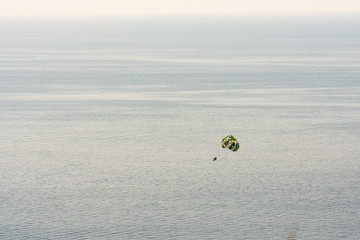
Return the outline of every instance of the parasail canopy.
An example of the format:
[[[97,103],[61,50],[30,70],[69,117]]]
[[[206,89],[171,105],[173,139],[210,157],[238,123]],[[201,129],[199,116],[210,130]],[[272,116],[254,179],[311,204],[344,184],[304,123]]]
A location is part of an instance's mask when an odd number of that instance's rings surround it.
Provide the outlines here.
[[[235,152],[240,148],[239,143],[235,137],[230,134],[229,134],[225,136],[224,136],[222,140],[222,148],[227,148],[232,151]]]

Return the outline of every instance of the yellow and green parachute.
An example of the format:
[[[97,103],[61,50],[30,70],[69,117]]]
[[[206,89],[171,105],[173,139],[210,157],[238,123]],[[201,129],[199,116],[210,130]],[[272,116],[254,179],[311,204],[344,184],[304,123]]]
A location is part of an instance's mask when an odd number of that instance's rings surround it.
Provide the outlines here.
[[[240,147],[238,140],[233,136],[230,133],[222,138],[222,143],[221,141],[222,148],[227,148],[232,151],[234,152],[238,151],[238,150]],[[217,157],[215,157],[214,156],[213,161],[217,160]]]
[[[232,151],[235,152],[239,149],[240,146],[239,143],[235,137],[229,134],[225,136],[222,139],[222,148],[227,148]]]

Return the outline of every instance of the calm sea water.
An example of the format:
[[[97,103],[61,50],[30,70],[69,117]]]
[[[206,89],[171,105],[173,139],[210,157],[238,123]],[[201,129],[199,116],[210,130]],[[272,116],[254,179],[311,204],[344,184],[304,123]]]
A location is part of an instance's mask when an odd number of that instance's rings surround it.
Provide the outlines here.
[[[300,17],[256,17],[90,20],[23,20],[7,19],[1,22],[0,57],[0,239],[360,239],[360,22],[358,16]],[[235,153],[220,149],[221,138],[229,132],[237,137],[242,147]],[[218,161],[211,161],[217,155]]]

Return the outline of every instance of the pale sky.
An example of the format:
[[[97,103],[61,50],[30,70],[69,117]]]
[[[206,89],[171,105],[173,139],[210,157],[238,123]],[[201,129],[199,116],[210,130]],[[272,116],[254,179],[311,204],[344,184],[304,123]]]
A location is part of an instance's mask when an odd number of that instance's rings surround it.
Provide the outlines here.
[[[193,15],[198,14],[206,15],[207,14],[216,14],[220,15],[224,14],[275,13],[310,12],[360,12],[360,0],[0,0],[0,17],[25,17],[32,16],[36,17],[51,16],[76,16],[80,17],[87,16],[107,16],[111,17],[116,16],[143,15],[141,16],[152,15],[174,15],[189,14]]]

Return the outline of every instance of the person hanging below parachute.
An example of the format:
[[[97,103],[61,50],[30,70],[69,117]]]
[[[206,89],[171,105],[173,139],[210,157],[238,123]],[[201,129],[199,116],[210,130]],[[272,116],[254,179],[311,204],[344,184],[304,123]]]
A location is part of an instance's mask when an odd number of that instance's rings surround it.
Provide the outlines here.
[[[222,144],[221,142],[222,148],[227,148],[235,153],[240,147],[239,143],[235,137],[230,134],[228,134],[222,138]],[[217,157],[214,157],[213,161],[217,160]]]

